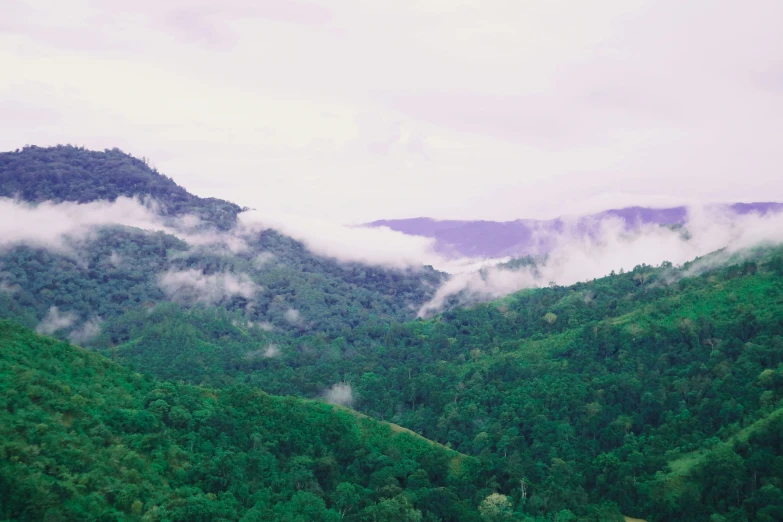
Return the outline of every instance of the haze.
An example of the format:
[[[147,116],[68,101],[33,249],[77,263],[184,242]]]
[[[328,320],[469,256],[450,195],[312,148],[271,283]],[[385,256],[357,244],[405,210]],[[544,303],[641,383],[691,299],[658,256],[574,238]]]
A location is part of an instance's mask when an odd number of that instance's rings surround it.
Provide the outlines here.
[[[716,201],[783,200],[779,137],[783,129],[783,3],[776,1],[553,1],[421,2],[295,1],[86,1],[5,0],[0,25],[0,119],[0,150],[70,143],[98,149],[116,147],[151,160],[157,168],[198,195],[220,197],[265,211],[349,223],[426,215],[437,218],[510,219],[592,211],[631,204],[662,205]]]

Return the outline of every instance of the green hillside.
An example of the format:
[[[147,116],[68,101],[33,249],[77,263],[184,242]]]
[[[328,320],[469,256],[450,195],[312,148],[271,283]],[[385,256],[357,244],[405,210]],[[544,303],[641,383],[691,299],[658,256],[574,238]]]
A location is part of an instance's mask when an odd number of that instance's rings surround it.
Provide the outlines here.
[[[331,382],[350,381],[357,410],[393,422],[462,452],[475,455],[494,471],[488,486],[510,496],[519,512],[551,521],[562,512],[586,518],[605,502],[615,503],[624,513],[651,520],[709,520],[711,515],[727,516],[729,520],[774,520],[778,504],[765,502],[783,489],[777,433],[777,409],[783,406],[783,285],[781,251],[764,248],[715,266],[713,257],[681,268],[639,266],[634,271],[568,287],[552,287],[522,292],[494,303],[450,311],[429,321],[353,328],[338,338],[315,334],[297,339],[310,350],[284,350],[275,358],[242,358],[226,356],[225,381],[251,383],[271,392],[312,396]],[[733,482],[714,483],[706,478],[714,457],[725,456],[726,447],[737,454]],[[140,370],[157,373],[169,371],[154,364],[154,353],[132,359]],[[764,445],[774,458],[757,459],[752,444]],[[117,356],[134,351],[133,346],[119,346]]]
[[[323,403],[270,396],[254,388],[237,386],[221,390],[156,381],[124,369],[105,358],[54,339],[42,337],[4,320],[0,325],[0,454],[0,517],[4,520],[260,520],[465,520],[478,519],[472,503],[457,499],[473,499],[478,492],[472,484],[479,474],[476,461],[390,426]]]

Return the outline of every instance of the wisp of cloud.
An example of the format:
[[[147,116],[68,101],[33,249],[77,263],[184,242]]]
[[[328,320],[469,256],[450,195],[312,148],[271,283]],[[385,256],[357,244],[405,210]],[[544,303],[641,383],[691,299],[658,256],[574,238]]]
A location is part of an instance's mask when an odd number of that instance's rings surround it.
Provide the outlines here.
[[[45,317],[36,328],[36,332],[43,334],[49,335],[59,330],[70,327],[77,321],[77,317],[74,313],[68,312],[60,312],[59,308],[55,306],[52,306]]]
[[[337,383],[327,390],[324,394],[324,399],[329,403],[342,406],[351,406],[353,402],[352,388],[350,384],[344,383]]]
[[[198,302],[209,304],[214,304],[226,298],[236,295],[251,299],[258,289],[257,285],[251,280],[247,274],[236,274],[229,272],[206,274],[202,271],[197,269],[189,269],[180,271],[170,270],[160,275],[158,279],[158,285],[169,298],[179,302],[192,304]]]
[[[533,267],[514,269],[488,265],[479,271],[456,273],[438,289],[432,299],[419,309],[419,316],[425,317],[440,310],[450,296],[463,292],[468,302],[486,301],[527,288],[539,287],[552,283],[567,285],[608,275],[611,271],[631,270],[639,264],[658,265],[665,261],[678,265],[721,249],[730,253],[761,244],[777,244],[783,242],[783,214],[757,214],[737,215],[715,207],[690,207],[684,229],[653,225],[628,230],[623,221],[618,219],[608,219],[595,224],[596,228],[588,234],[569,226],[553,238],[554,246],[541,263]]]

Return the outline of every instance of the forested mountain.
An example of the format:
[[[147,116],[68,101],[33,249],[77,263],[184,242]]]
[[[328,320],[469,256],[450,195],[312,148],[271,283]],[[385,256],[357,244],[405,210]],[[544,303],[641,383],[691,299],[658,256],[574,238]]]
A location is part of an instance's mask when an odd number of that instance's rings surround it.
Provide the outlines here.
[[[169,365],[179,346],[212,346],[215,359],[208,372],[212,381],[249,383],[273,393],[313,396],[339,378],[351,384],[355,408],[372,416],[395,422],[461,452],[477,456],[493,473],[488,485],[512,499],[518,512],[550,520],[592,516],[600,506],[613,503],[625,513],[662,521],[724,520],[779,520],[783,509],[782,409],[783,405],[783,266],[780,250],[760,250],[692,277],[714,262],[710,258],[681,268],[640,266],[634,271],[568,287],[554,287],[528,291],[467,310],[454,310],[428,321],[351,328],[338,338],[318,334],[301,337],[269,358],[229,348],[240,345],[244,330],[231,328],[230,317],[191,315],[198,312],[170,311],[168,317],[158,316],[154,327],[138,326],[132,342],[111,348],[117,358],[131,362],[141,371],[198,380],[197,365]],[[205,324],[210,320],[214,338],[184,330],[186,324]],[[144,338],[155,333],[156,345],[144,345]]]
[[[255,521],[302,521],[373,520],[396,521],[446,520],[480,520],[475,505],[459,500],[477,498],[478,461],[391,426],[322,403],[270,396],[259,390],[242,385],[221,390],[156,381],[125,369],[103,357],[49,338],[41,337],[10,322],[0,320],[0,517],[4,520],[161,520],[186,522],[232,520]]]
[[[0,310],[6,316],[15,317],[32,328],[44,320],[54,307],[73,320],[63,322],[59,332],[65,336],[92,319],[105,320],[151,308],[162,302],[175,302],[187,307],[217,305],[236,314],[238,319],[291,333],[314,331],[335,333],[362,323],[414,318],[417,308],[426,301],[443,278],[442,274],[431,269],[411,270],[391,270],[359,264],[348,264],[313,255],[301,244],[270,229],[255,235],[248,250],[234,254],[190,245],[174,236],[126,227],[102,227],[90,238],[78,244],[78,253],[58,251],[32,245],[19,245],[0,251],[0,279],[6,292],[0,291]]]
[[[357,520],[484,520],[582,522],[622,520],[620,513],[659,522],[783,521],[783,251],[778,245],[714,254],[679,267],[667,262],[572,285],[530,289],[481,306],[451,309],[428,320],[412,319],[444,277],[433,270],[393,270],[315,256],[300,243],[269,229],[247,236],[247,248],[235,251],[190,242],[171,233],[105,225],[63,249],[24,243],[6,246],[0,254],[0,316],[96,351],[125,366],[3,322],[3,374],[13,377],[2,398],[12,407],[0,408],[4,457],[0,514],[25,519],[25,495],[41,495],[40,506],[60,506],[62,519],[78,519],[74,513],[111,513],[114,519],[185,520],[197,510],[231,521],[258,511],[258,519],[315,520],[338,516],[344,494],[361,499],[345,516]],[[397,436],[379,421],[395,423],[433,441]],[[134,452],[118,475],[90,476],[91,469],[106,470],[125,459],[125,450]],[[306,399],[322,399],[351,406],[376,421]],[[510,271],[537,262],[528,257],[504,266]],[[361,470],[350,467],[349,454],[359,459]],[[455,457],[468,472],[456,475]],[[282,442],[290,430],[295,446]],[[301,470],[311,482],[294,479]]]
[[[96,152],[64,145],[53,148],[28,147],[18,152],[0,154],[0,195],[19,197],[31,202],[87,202],[99,199],[113,200],[119,197],[154,198],[155,207],[168,216],[194,216],[200,219],[197,230],[212,238],[206,245],[197,240],[188,242],[171,233],[110,224],[95,226],[83,237],[64,237],[55,247],[21,239],[0,249],[0,313],[34,328],[54,311],[62,321],[50,332],[68,336],[86,325],[145,310],[165,302],[176,302],[185,307],[218,305],[247,323],[296,334],[312,331],[334,333],[364,323],[414,318],[418,308],[430,298],[446,275],[424,266],[418,269],[388,269],[356,263],[346,263],[312,254],[302,243],[268,228],[242,237],[242,248],[232,250],[226,243],[239,239],[225,230],[234,227],[240,208],[230,203],[195,196],[135,158],[116,150]]]
[[[102,200],[113,201],[122,196],[131,197],[150,197],[162,205],[161,209],[166,215],[193,214],[214,224],[222,229],[228,229],[235,223],[237,214],[242,210],[238,205],[214,198],[201,198],[189,193],[171,179],[159,173],[144,160],[133,157],[117,149],[102,151],[91,151],[80,147],[62,146],[46,147],[29,146],[17,151],[0,153],[0,197],[16,198],[31,202],[51,201],[56,202],[71,201],[81,203]]]

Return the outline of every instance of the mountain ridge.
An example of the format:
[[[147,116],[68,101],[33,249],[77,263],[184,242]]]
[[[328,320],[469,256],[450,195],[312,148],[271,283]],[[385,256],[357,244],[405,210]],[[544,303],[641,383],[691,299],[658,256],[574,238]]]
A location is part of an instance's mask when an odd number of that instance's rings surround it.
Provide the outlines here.
[[[597,225],[610,218],[620,219],[628,230],[647,225],[684,225],[687,217],[687,206],[659,208],[631,206],[617,209],[610,209],[588,215],[547,219],[523,218],[506,221],[480,220],[442,220],[425,217],[402,219],[383,219],[361,224],[366,227],[385,227],[409,235],[428,237],[436,240],[435,248],[440,253],[454,257],[469,257],[494,258],[544,254],[552,248],[558,235],[568,227],[576,232],[576,236],[589,234]],[[750,203],[732,203],[716,205],[709,208],[722,209],[739,216],[755,213],[765,215],[783,211],[783,203],[773,202],[754,202]]]
[[[235,520],[247,508],[246,519],[297,522],[335,518],[335,508],[351,507],[343,518],[360,522],[518,520],[526,522],[621,522],[623,513],[655,522],[772,522],[783,519],[783,476],[780,469],[782,417],[769,414],[783,407],[783,247],[762,241],[742,250],[727,249],[681,264],[638,265],[566,286],[551,283],[470,307],[451,307],[429,319],[410,317],[441,280],[436,272],[408,272],[340,262],[310,254],[303,244],[269,229],[247,236],[247,250],[236,252],[141,228],[101,226],[66,253],[40,245],[11,245],[0,253],[0,315],[108,356],[122,368],[90,352],[0,324],[0,364],[6,364],[0,384],[0,455],[19,459],[0,459],[0,495],[0,518],[42,518],[35,509],[71,508],[67,495],[90,516],[58,517],[63,520],[93,518],[103,509],[109,520]],[[353,427],[365,421],[382,451],[365,453]],[[20,335],[29,344],[56,347],[64,357],[45,357],[45,350],[14,349]],[[360,481],[338,491],[332,478],[349,472]],[[76,176],[71,197],[93,190]],[[77,468],[53,475],[67,458],[75,458]],[[264,481],[272,481],[272,491],[244,492]],[[505,272],[527,267],[536,260],[518,259]],[[301,399],[324,399],[353,409],[347,410]],[[119,479],[114,489],[101,486],[106,479]],[[78,373],[79,384],[60,382]],[[407,429],[417,436],[394,438]],[[245,460],[246,449],[262,451]],[[361,510],[350,506],[358,493]]]
[[[85,203],[102,200],[113,201],[120,197],[150,197],[163,206],[159,210],[165,215],[178,215],[191,214],[213,224],[219,229],[226,230],[235,225],[237,216],[243,209],[239,205],[217,198],[202,198],[191,193],[170,178],[160,173],[145,160],[137,158],[116,148],[99,151],[68,145],[59,145],[52,147],[29,146],[10,152],[0,152],[0,197],[13,198],[32,203],[47,201],[57,203],[66,201]]]

